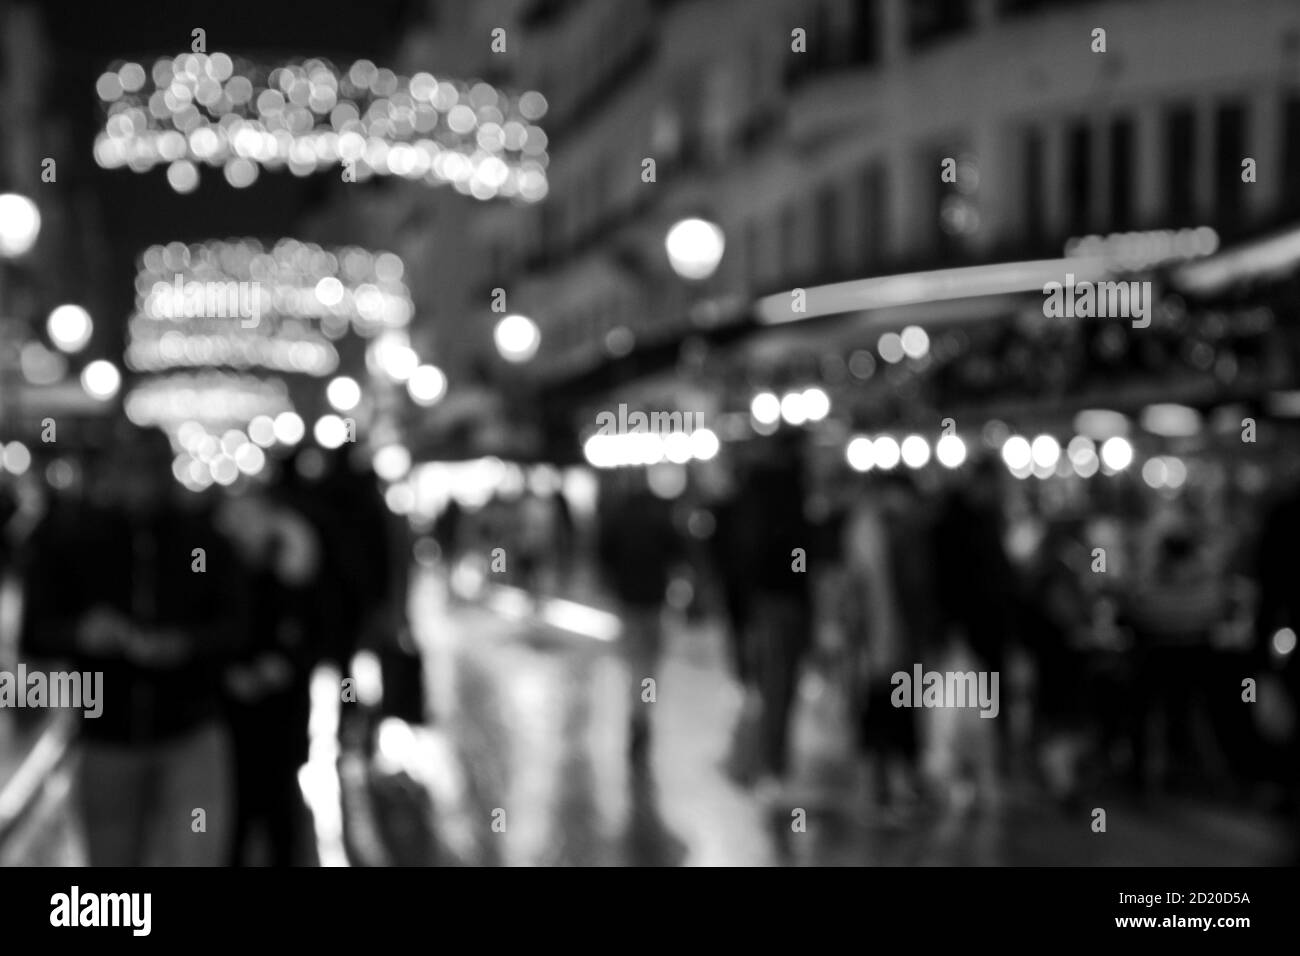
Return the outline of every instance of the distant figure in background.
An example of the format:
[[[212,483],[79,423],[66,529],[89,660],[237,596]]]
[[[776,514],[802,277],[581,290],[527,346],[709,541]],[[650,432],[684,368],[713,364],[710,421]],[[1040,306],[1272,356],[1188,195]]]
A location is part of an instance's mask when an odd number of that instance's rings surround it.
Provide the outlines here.
[[[102,716],[83,720],[79,787],[92,866],[219,865],[225,860],[231,824],[229,735],[221,719],[220,677],[225,666],[247,638],[246,587],[235,556],[204,511],[176,506],[169,442],[159,431],[130,429],[119,436],[99,473],[99,504],[75,524],[53,523],[36,531],[26,578],[26,608],[22,645],[28,654],[67,659],[79,670],[103,672]]]
[[[1040,771],[1050,796],[1068,805],[1079,792],[1081,759],[1090,744],[1087,699],[1090,678],[1088,657],[1083,649],[1092,620],[1092,608],[1080,581],[1087,572],[1090,555],[1083,542],[1083,528],[1076,523],[1052,525],[1042,541],[1026,604],[1025,635],[1036,666],[1035,724],[1034,735]]]
[[[557,556],[557,539],[552,500],[528,489],[518,503],[518,532],[516,561],[519,567],[519,586],[537,596],[543,585],[543,571],[549,561],[553,563]]]
[[[936,602],[947,664],[938,665],[937,670],[969,671],[973,668],[999,674],[999,688],[1009,687],[1006,671],[1008,647],[1018,635],[1017,609],[1021,599],[1020,582],[1003,543],[1004,518],[1000,490],[1001,468],[992,457],[983,457],[973,463],[964,484],[951,493],[943,504],[934,527],[932,552],[935,556]],[[965,721],[965,714],[940,710],[928,714],[934,733],[931,746],[935,774],[947,780],[950,796],[966,792],[962,778],[968,772],[974,775],[977,794],[990,809],[1001,805],[1000,774],[1010,765],[1010,707],[1003,701],[998,719]]]
[[[745,635],[749,626],[750,556],[747,552],[745,535],[739,512],[740,495],[734,488],[729,488],[726,496],[714,503],[712,511],[715,521],[715,529],[710,541],[712,558],[720,584],[726,620],[732,668],[737,678],[745,687],[751,683],[750,661],[745,646]]]
[[[284,490],[322,535],[328,577],[339,585],[330,596],[334,602],[329,645],[331,658],[339,662],[345,674],[359,650],[375,655],[382,670],[382,700],[375,711],[346,706],[340,730],[346,742],[367,748],[373,743],[374,717],[393,716],[419,723],[424,717],[422,665],[405,616],[410,558],[409,524],[389,512],[376,475],[362,457],[360,448],[346,445],[327,456],[318,479],[301,483],[288,482]]]
[[[616,471],[611,479],[611,499],[602,510],[597,548],[603,576],[620,605],[623,628],[622,642],[629,672],[630,716],[628,756],[634,767],[644,766],[649,756],[650,738],[649,708],[642,698],[644,679],[656,679],[663,641],[661,617],[670,570],[682,551],[667,504],[649,491],[644,473],[634,469]]]
[[[908,809],[921,793],[916,715],[912,709],[892,706],[893,673],[910,671],[917,662],[929,667],[937,642],[932,561],[927,545],[927,531],[916,489],[907,476],[894,473],[869,482],[850,511],[844,534],[845,585],[848,604],[846,635],[857,663],[856,702],[860,746],[873,771],[877,809],[890,817]]]
[[[998,483],[1000,475],[994,459],[985,457],[974,464],[966,485],[949,496],[934,529],[938,599],[943,628],[961,635],[982,664],[994,672],[1004,670],[1007,646],[1015,633],[1015,612],[1019,599],[1019,583],[1003,542],[1003,519]]]
[[[440,548],[443,566],[449,574],[455,568],[461,553],[465,522],[464,510],[456,499],[452,497],[434,522],[433,535]]]
[[[752,670],[751,655],[746,643],[749,627],[752,571],[748,537],[741,521],[741,497],[736,475],[740,465],[734,460],[720,461],[715,458],[702,476],[714,525],[708,540],[708,554],[720,600],[730,668],[742,692],[741,707],[733,729],[731,742],[722,764],[724,770],[738,785],[749,786],[762,768],[760,719],[762,708],[760,692]]]
[[[758,783],[761,799],[774,798],[784,784],[789,764],[789,735],[794,701],[804,659],[812,645],[812,600],[806,561],[815,533],[806,516],[802,450],[797,435],[781,434],[773,444],[769,456],[758,463],[743,483],[737,516],[752,569],[747,647],[750,653],[750,667],[760,695],[763,774]],[[806,557],[801,567],[800,553]]]
[[[10,525],[20,511],[20,502],[16,482],[5,481],[0,483],[0,578],[9,571],[14,555],[13,536],[10,531]]]
[[[572,509],[564,491],[561,489],[556,491],[552,497],[555,541],[553,547],[556,557],[556,585],[562,589],[571,581],[574,572],[575,548],[578,531]]]
[[[1258,718],[1263,734],[1277,750],[1283,770],[1286,810],[1291,822],[1291,845],[1285,849],[1281,862],[1293,866],[1300,863],[1300,735],[1297,731],[1297,715],[1300,709],[1300,651],[1295,648],[1295,635],[1300,632],[1300,517],[1300,489],[1292,490],[1270,508],[1259,543],[1256,561],[1260,590],[1260,600],[1253,656],[1257,674]]]
[[[1224,618],[1227,607],[1227,590],[1192,522],[1182,520],[1166,528],[1151,528],[1154,546],[1124,615],[1135,631],[1138,662],[1137,687],[1141,689],[1144,712],[1143,726],[1138,728],[1136,768],[1141,786],[1159,790],[1176,781],[1186,783],[1203,776],[1208,769],[1213,732],[1208,723],[1205,701],[1206,685],[1214,661],[1210,635]]]

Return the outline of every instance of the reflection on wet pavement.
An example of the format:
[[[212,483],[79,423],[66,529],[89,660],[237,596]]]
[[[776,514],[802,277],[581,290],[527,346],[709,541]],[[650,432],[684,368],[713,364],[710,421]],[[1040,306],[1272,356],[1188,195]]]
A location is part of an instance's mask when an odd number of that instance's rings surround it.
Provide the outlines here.
[[[1000,809],[972,806],[920,815],[905,825],[870,818],[859,798],[858,776],[834,716],[833,697],[814,671],[803,681],[793,744],[799,758],[789,790],[767,804],[729,779],[722,766],[742,699],[726,670],[721,635],[708,625],[672,628],[656,690],[654,713],[650,768],[636,772],[626,761],[627,692],[616,645],[497,615],[479,606],[448,603],[432,576],[415,588],[412,610],[426,648],[438,735],[446,741],[465,780],[456,806],[434,799],[441,845],[473,848],[443,861],[479,865],[1033,865],[1246,864],[1267,859],[1277,833],[1268,820],[1167,803],[1160,814],[1143,812],[1108,794],[1109,833],[1092,833],[1088,806],[1064,810],[1025,786],[1009,788]],[[807,827],[792,825],[797,810]]]

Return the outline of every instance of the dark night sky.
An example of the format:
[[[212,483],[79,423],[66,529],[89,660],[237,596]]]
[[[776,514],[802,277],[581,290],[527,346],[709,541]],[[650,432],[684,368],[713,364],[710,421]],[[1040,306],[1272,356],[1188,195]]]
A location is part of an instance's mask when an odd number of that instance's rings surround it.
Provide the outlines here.
[[[98,76],[112,61],[134,59],[149,69],[155,57],[189,52],[193,27],[207,30],[207,52],[223,51],[268,60],[325,56],[338,66],[364,56],[384,65],[403,29],[420,12],[412,0],[368,0],[364,3],[260,2],[220,3],[147,3],[136,0],[91,0],[81,3],[41,4],[53,56],[47,70],[48,107],[71,125],[71,155],[59,158],[60,181],[92,199],[108,243],[104,295],[109,325],[120,325],[133,304],[134,259],[149,244],[175,240],[188,241],[249,235],[267,238],[293,234],[302,216],[320,203],[334,183],[323,173],[300,179],[286,171],[262,172],[254,186],[240,190],[229,187],[218,168],[202,166],[200,188],[188,195],[176,195],[166,183],[164,165],[142,175],[125,169],[101,170],[93,160],[91,144],[104,119],[93,86]]]

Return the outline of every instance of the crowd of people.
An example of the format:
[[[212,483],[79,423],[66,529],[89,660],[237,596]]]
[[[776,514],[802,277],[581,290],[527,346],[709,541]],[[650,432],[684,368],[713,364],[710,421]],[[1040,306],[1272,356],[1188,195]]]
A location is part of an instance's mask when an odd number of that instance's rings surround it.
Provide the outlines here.
[[[685,575],[673,606],[724,621],[731,674],[743,698],[725,769],[765,800],[785,790],[799,761],[792,738],[803,676],[818,667],[842,689],[849,746],[861,767],[864,813],[895,826],[956,806],[998,808],[1009,783],[1026,784],[1067,808],[1101,788],[1124,787],[1139,800],[1176,791],[1267,801],[1300,819],[1295,648],[1300,490],[1247,500],[1218,492],[1151,495],[1132,482],[1129,494],[1052,509],[1034,495],[1048,483],[1014,481],[995,457],[978,457],[953,472],[818,473],[795,432],[730,453],[670,495],[642,468],[604,472],[594,513],[576,518],[560,489],[527,489],[467,513],[453,503],[429,529],[449,569],[464,555],[506,555],[501,581],[562,594],[585,556],[619,609],[629,682],[628,756],[634,769],[648,766],[654,709],[637,705],[667,646],[665,601]],[[329,662],[344,676],[357,650],[371,650],[398,679],[386,682],[385,705],[418,722],[425,706],[405,609],[412,554],[406,520],[388,512],[373,474],[347,448],[331,453],[309,448],[275,458],[258,478],[196,495],[171,478],[172,447],[160,431],[128,428],[37,509],[8,501],[5,558],[24,584],[20,655],[104,674],[104,715],[82,723],[79,793],[92,864],[299,862],[309,859],[297,773],[307,758],[310,675]],[[995,674],[993,712],[899,706],[896,675],[922,672]],[[388,696],[414,673],[405,700]],[[364,741],[365,721],[346,730]]]
[[[615,500],[602,513],[600,563],[611,591],[624,605],[635,673],[646,673],[660,645],[657,612],[673,567],[692,565],[730,633],[730,664],[746,695],[728,765],[736,779],[766,794],[783,790],[792,765],[791,724],[802,672],[827,663],[841,687],[861,767],[864,798],[875,820],[902,820],[955,804],[998,807],[1013,780],[1068,808],[1099,787],[1122,788],[1141,801],[1172,792],[1239,798],[1294,811],[1296,801],[1294,708],[1300,697],[1292,655],[1300,493],[1266,496],[1247,501],[1219,491],[1158,495],[1128,484],[1128,499],[1051,510],[1029,497],[1043,483],[1015,481],[993,455],[936,478],[901,469],[818,481],[796,438],[781,434],[736,464],[729,479],[668,506],[646,491],[645,471],[630,469],[605,491]],[[998,674],[1002,699],[997,719],[982,721],[975,711],[913,709],[893,701],[897,672],[927,671]],[[703,549],[689,515],[709,514]],[[634,724],[631,739],[641,742],[647,730]]]
[[[390,658],[404,630],[405,562],[398,558],[400,543],[372,474],[354,466],[347,447],[333,454],[310,448],[273,461],[257,479],[196,495],[173,480],[171,442],[158,430],[127,427],[82,470],[86,479],[47,497],[42,515],[11,555],[24,587],[19,653],[26,659],[56,662],[104,675],[105,703],[99,719],[81,721],[78,793],[91,865],[294,864],[311,859],[297,774],[307,756],[310,675],[318,664],[331,661],[342,674],[359,648]]]

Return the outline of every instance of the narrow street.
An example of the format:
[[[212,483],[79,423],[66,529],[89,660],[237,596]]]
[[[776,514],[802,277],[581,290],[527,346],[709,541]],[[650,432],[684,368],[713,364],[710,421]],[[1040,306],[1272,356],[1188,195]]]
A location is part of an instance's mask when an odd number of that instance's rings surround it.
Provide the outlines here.
[[[653,702],[655,727],[649,771],[633,772],[626,761],[627,683],[615,640],[579,633],[587,617],[574,613],[571,630],[534,622],[522,605],[514,618],[479,604],[449,600],[439,578],[426,572],[415,579],[410,607],[426,662],[426,681],[436,719],[407,754],[403,787],[373,788],[400,797],[361,805],[345,795],[346,814],[382,844],[385,861],[417,865],[736,865],[906,865],[1233,866],[1275,862],[1282,851],[1283,830],[1274,818],[1218,805],[1170,799],[1144,811],[1121,793],[1098,799],[1109,815],[1107,833],[1092,833],[1090,806],[1062,811],[1027,784],[1009,786],[1000,812],[951,811],[888,826],[865,812],[836,699],[815,670],[804,677],[795,722],[795,767],[790,790],[767,803],[729,778],[722,767],[742,698],[725,667],[721,631],[710,625],[672,629]],[[84,863],[83,837],[74,817],[75,742],[72,755],[35,784],[37,796],[7,845],[5,864]],[[380,754],[369,769],[372,782],[397,779]]]
[[[1107,833],[1092,833],[1090,806],[1064,812],[1026,784],[1009,786],[1000,812],[950,811],[901,826],[884,826],[864,811],[836,700],[815,671],[804,678],[795,721],[795,771],[790,789],[769,805],[728,778],[722,765],[741,703],[740,690],[726,672],[722,633],[712,625],[672,629],[657,686],[655,708],[650,772],[632,772],[626,762],[627,683],[615,642],[504,616],[478,605],[450,602],[432,575],[416,582],[411,609],[426,653],[439,765],[429,773],[441,862],[483,865],[1243,865],[1269,861],[1276,852],[1281,832],[1268,817],[1189,802],[1165,801],[1159,811],[1141,811],[1120,793],[1098,801],[1108,812]],[[807,826],[794,825],[799,809]]]

